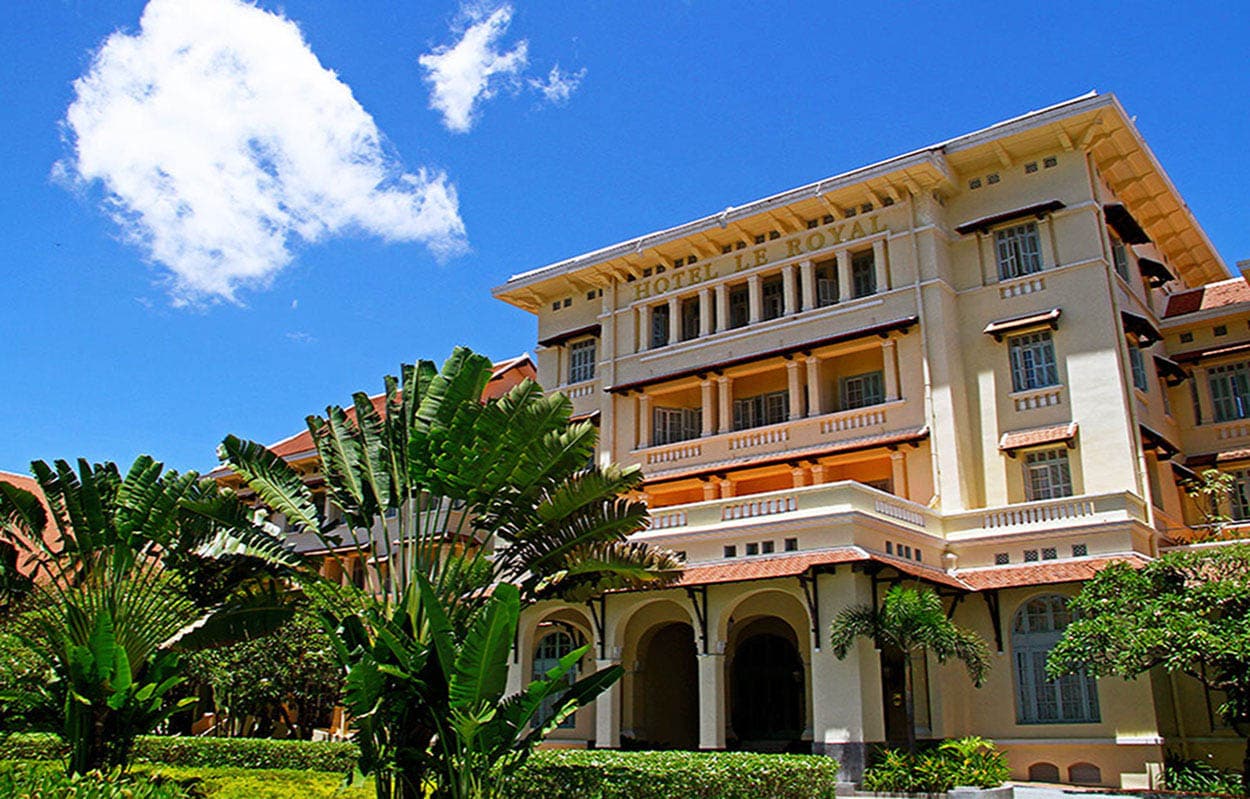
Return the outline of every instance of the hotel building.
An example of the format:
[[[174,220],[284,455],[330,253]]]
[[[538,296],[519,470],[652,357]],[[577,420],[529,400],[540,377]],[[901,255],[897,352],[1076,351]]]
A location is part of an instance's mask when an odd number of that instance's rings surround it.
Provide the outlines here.
[[[537,316],[537,380],[571,399],[577,416],[600,425],[600,460],[641,466],[654,523],[636,538],[683,553],[689,566],[673,588],[610,595],[585,605],[543,604],[524,614],[513,678],[515,687],[579,643],[592,645],[586,668],[621,664],[627,676],[556,734],[567,746],[789,749],[832,754],[856,777],[872,744],[905,740],[906,704],[912,702],[922,738],[985,735],[1006,749],[1016,777],[1126,786],[1145,786],[1169,749],[1237,763],[1242,743],[1212,712],[1219,701],[1189,679],[1156,672],[1133,681],[1076,676],[1048,682],[1042,666],[1068,619],[1064,601],[1109,561],[1144,562],[1187,539],[1203,517],[1178,486],[1196,465],[1238,471],[1231,516],[1250,518],[1249,482],[1237,468],[1250,459],[1250,287],[1228,270],[1115,96],[1090,94],[926,148],[512,277],[494,295]],[[829,650],[828,624],[845,606],[877,603],[891,584],[918,582],[938,590],[956,622],[981,634],[995,655],[988,683],[975,690],[961,666],[917,657],[913,686],[904,685],[902,655],[863,642],[841,661]]]

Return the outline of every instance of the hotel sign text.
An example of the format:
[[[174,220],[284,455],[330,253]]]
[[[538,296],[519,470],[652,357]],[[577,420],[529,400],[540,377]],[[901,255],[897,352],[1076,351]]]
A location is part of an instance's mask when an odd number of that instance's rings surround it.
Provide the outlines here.
[[[781,258],[790,258],[887,231],[880,223],[876,215],[870,218],[833,224],[748,250],[743,250],[703,264],[696,263],[668,274],[638,280],[633,283],[633,301],[642,300],[739,272],[768,264],[779,254]]]

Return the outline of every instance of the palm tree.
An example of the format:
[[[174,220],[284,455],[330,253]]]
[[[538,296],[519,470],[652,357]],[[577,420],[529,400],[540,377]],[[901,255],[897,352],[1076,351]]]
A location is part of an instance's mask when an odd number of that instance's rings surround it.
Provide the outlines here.
[[[65,461],[32,463],[32,471],[49,508],[32,492],[0,482],[0,536],[20,553],[34,583],[33,594],[13,619],[14,631],[57,675],[64,698],[62,735],[70,746],[70,773],[125,765],[135,736],[151,731],[186,704],[172,700],[172,692],[183,680],[178,669],[179,652],[228,643],[273,630],[290,615],[282,594],[267,576],[298,566],[300,561],[231,494],[193,473],[164,472],[162,464],[141,455],[123,478],[115,464],[78,462],[77,471]]]
[[[355,720],[361,751],[361,771],[377,776],[378,796],[415,796],[449,758],[432,752],[445,719],[432,715],[439,681],[431,672],[429,606],[433,596],[459,636],[479,623],[493,589],[515,584],[519,605],[552,598],[580,601],[607,590],[665,584],[682,565],[672,554],[626,540],[650,521],[645,504],[624,498],[642,482],[639,469],[593,465],[598,430],[591,423],[571,423],[571,403],[561,395],[547,396],[533,381],[525,381],[504,396],[483,402],[481,396],[492,371],[489,359],[458,347],[439,371],[430,361],[402,367],[399,378],[386,376],[384,408],[380,413],[366,394],[357,392],[350,411],[337,406],[307,420],[320,460],[332,515],[320,514],[311,489],[291,466],[261,445],[227,436],[219,451],[224,464],[242,477],[264,505],[283,516],[293,531],[316,534],[331,552],[345,552],[366,561],[368,591],[361,592],[350,609],[325,607],[327,622],[338,630],[348,675],[345,701]]]
[[[887,592],[879,609],[864,605],[845,608],[835,618],[831,630],[831,645],[836,658],[845,659],[858,637],[873,639],[877,648],[893,648],[902,652],[905,673],[908,750],[914,753],[916,740],[914,705],[912,700],[913,682],[912,656],[918,653],[931,652],[941,664],[953,658],[963,662],[974,684],[979,688],[983,683],[991,663],[987,645],[975,632],[958,627],[946,616],[940,597],[931,590],[895,585]]]

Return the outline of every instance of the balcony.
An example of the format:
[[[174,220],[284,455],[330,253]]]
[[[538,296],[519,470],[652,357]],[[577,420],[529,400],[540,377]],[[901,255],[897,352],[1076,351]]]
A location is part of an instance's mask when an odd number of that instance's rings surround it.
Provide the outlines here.
[[[593,379],[571,384],[559,386],[555,391],[564,394],[572,403],[574,417],[585,417],[601,409],[601,385],[598,377]]]
[[[860,439],[868,440],[895,432],[912,432],[922,424],[922,410],[917,402],[912,408],[903,399],[860,408],[791,420],[775,424],[732,432],[715,434],[668,444],[633,450],[629,455],[630,461],[642,465],[648,477],[662,477],[669,472],[685,471],[702,466],[762,458],[772,455],[792,455],[796,457],[826,449],[832,445],[852,443]]]

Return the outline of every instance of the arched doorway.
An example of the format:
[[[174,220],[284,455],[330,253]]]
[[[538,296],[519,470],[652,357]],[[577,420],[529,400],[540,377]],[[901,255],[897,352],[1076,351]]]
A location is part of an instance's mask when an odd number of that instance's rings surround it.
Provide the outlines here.
[[[768,750],[781,749],[802,739],[805,724],[806,707],[804,666],[789,626],[775,618],[761,618],[750,622],[736,638],[730,676],[732,728],[741,748]]]
[[[690,624],[682,622],[669,622],[649,630],[639,643],[640,671],[634,682],[634,721],[639,745],[649,748],[695,749],[698,745],[698,677],[694,632]]]

